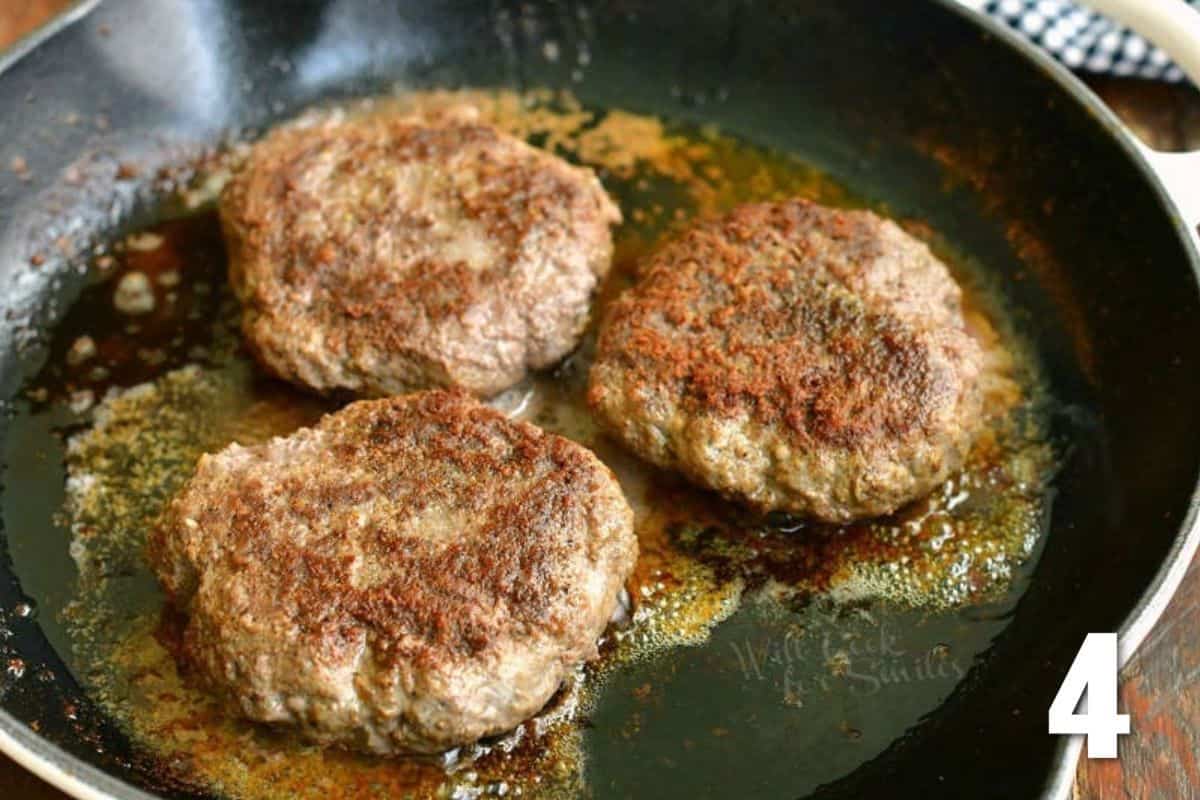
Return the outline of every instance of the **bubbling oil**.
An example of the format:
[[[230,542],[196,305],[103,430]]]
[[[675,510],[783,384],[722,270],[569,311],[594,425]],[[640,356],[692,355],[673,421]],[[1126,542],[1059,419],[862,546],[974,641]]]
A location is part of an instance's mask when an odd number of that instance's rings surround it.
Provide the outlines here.
[[[602,436],[582,401],[595,332],[558,369],[534,376],[493,400],[497,408],[588,445],[614,469],[634,509],[641,554],[630,583],[632,618],[607,633],[600,660],[583,668],[540,715],[506,736],[466,748],[441,760],[380,759],[306,745],[282,732],[240,721],[191,684],[174,659],[178,628],[142,558],[146,532],[166,500],[187,480],[198,457],[235,441],[250,445],[310,424],[339,403],[307,395],[262,376],[238,345],[236,305],[223,285],[223,251],[209,201],[241,154],[234,147],[174,203],[191,215],[158,224],[122,242],[60,329],[50,361],[31,393],[35,410],[68,404],[82,426],[67,445],[67,517],[79,578],[66,618],[76,662],[89,690],[141,747],[155,754],[177,777],[218,794],[246,798],[499,795],[576,796],[586,791],[585,719],[602,699],[606,676],[670,648],[703,645],[714,626],[735,612],[746,594],[785,610],[812,601],[948,609],[1001,594],[1045,529],[1055,457],[1045,424],[1049,401],[1035,358],[970,263],[936,240],[930,243],[955,269],[967,292],[970,319],[989,351],[990,424],[964,469],[925,499],[887,518],[839,527],[786,518],[756,518],[636,459]],[[636,279],[637,263],[654,243],[696,215],[711,215],[741,202],[802,195],[830,205],[856,204],[846,190],[791,155],[769,152],[710,129],[690,128],[622,111],[588,109],[564,93],[433,92],[369,101],[328,113],[368,114],[469,102],[500,127],[597,170],[622,207],[626,221],[617,232],[614,273],[600,293],[597,309]],[[152,310],[132,317],[112,309],[113,292],[136,272],[155,298]]]

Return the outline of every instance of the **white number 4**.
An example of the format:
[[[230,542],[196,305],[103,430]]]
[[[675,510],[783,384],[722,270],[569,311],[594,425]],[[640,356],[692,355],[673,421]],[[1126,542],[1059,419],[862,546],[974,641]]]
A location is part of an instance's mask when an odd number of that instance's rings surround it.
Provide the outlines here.
[[[1088,758],[1117,758],[1117,736],[1130,733],[1129,715],[1117,713],[1117,682],[1118,646],[1116,633],[1089,633],[1074,660],[1048,711],[1049,734],[1086,734]],[[1074,713],[1078,704],[1082,713]]]

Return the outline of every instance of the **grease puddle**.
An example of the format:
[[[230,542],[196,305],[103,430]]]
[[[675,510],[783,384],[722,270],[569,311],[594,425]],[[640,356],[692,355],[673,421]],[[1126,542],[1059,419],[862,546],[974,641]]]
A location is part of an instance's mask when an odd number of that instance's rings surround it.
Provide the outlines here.
[[[66,497],[4,508],[13,556],[26,590],[43,608],[43,627],[92,697],[175,777],[232,798],[630,794],[801,794],[849,772],[876,755],[944,700],[999,631],[1022,588],[1022,566],[1034,558],[1048,518],[1056,454],[1047,439],[1048,398],[1034,356],[1017,334],[977,266],[933,240],[965,285],[977,330],[1005,342],[1008,356],[994,349],[994,421],[961,474],[896,516],[845,527],[756,519],[627,455],[599,435],[581,402],[590,350],[588,342],[554,372],[535,377],[495,400],[503,410],[590,445],[617,473],[636,512],[641,556],[630,586],[635,608],[628,626],[610,632],[599,661],[586,667],[540,716],[510,735],[453,753],[443,761],[383,760],[307,746],[279,732],[233,720],[179,674],[172,656],[174,624],[141,555],[147,526],[202,453],[289,432],[337,406],[262,377],[238,346],[235,305],[223,287],[223,255],[213,214],[204,208],[225,167],[221,162],[175,205],[199,210],[129,238],[70,313],[9,439],[8,464],[31,466],[13,470],[7,498],[44,494],[44,483],[66,478]],[[761,150],[712,130],[675,127],[646,116],[588,110],[562,94],[440,93],[365,103],[350,113],[371,113],[381,107],[473,102],[504,128],[597,168],[627,215],[617,235],[617,262],[599,306],[633,280],[636,260],[666,232],[698,214],[709,214],[747,200],[801,195],[838,206],[854,201],[848,192],[794,158]],[[131,272],[145,275],[156,304],[152,312],[132,317],[113,310],[113,292]]]

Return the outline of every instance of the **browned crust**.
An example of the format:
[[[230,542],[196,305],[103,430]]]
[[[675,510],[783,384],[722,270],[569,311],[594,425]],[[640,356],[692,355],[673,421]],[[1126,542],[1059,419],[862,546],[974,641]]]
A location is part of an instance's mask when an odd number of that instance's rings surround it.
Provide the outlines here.
[[[568,668],[591,656],[636,556],[631,513],[611,472],[584,447],[525,423],[514,422],[462,393],[434,391],[354,404],[287,438],[203,457],[191,482],[172,500],[150,538],[149,557],[173,602],[190,615],[183,652],[207,681],[255,718],[271,719],[273,705],[263,698],[281,683],[316,696],[345,685],[338,670],[355,670],[355,690],[366,705],[401,690],[416,698],[422,686],[462,686],[442,701],[468,704],[474,674],[512,675],[496,664],[534,653],[546,665],[544,695],[513,701],[526,704],[479,723],[444,712],[451,725],[441,732],[413,722],[376,724],[394,735],[397,749],[432,749],[503,729],[537,710]],[[316,738],[353,740],[355,721],[332,713]]]
[[[929,426],[934,410],[957,398],[959,379],[931,345],[929,328],[940,321],[901,316],[857,296],[862,283],[858,273],[882,254],[877,217],[868,213],[831,210],[800,200],[783,204],[744,206],[723,219],[698,226],[654,256],[640,285],[613,305],[600,340],[597,361],[619,363],[632,390],[651,383],[681,396],[684,408],[732,416],[745,411],[764,424],[784,424],[800,442],[815,441],[854,449],[878,435],[901,436]],[[958,290],[947,280],[937,301],[958,305]],[[829,242],[815,242],[805,235],[819,228]]]
[[[861,468],[870,469],[870,454],[885,448],[893,461],[904,460],[897,443],[950,440],[952,454],[932,467],[935,478],[954,466],[978,408],[979,345],[965,332],[959,287],[926,247],[871,212],[830,209],[798,199],[742,206],[723,218],[698,224],[651,257],[638,284],[614,303],[603,324],[591,376],[589,402],[613,430],[654,461],[681,467],[672,432],[649,436],[627,420],[628,415],[743,421],[770,432],[768,444],[807,451],[863,457]],[[811,512],[808,502],[777,500],[778,506]]]
[[[481,607],[505,610],[504,626],[547,626],[559,635],[568,630],[576,574],[561,569],[581,551],[598,555],[588,537],[595,512],[592,502],[614,478],[590,452],[569,440],[504,416],[457,393],[430,393],[356,404],[323,419],[315,430],[326,434],[318,474],[303,474],[254,458],[229,469],[210,460],[172,503],[152,538],[152,560],[161,563],[173,532],[190,526],[185,517],[216,540],[229,564],[274,588],[272,603],[288,611],[301,628],[316,635],[335,635],[343,625],[364,626],[395,657],[426,659],[474,655],[498,636],[497,624],[484,624],[470,612]],[[398,530],[435,503],[448,503],[471,518],[471,528],[450,541],[430,541]],[[359,533],[329,525],[330,509],[361,505],[382,495],[402,517],[372,520],[370,529]],[[361,557],[386,565],[387,580],[356,589],[345,543],[353,537]],[[320,531],[316,538],[300,545],[286,532],[297,529]],[[177,596],[183,587],[167,584]]]
[[[341,388],[373,396],[432,386],[460,386],[486,396],[518,381],[526,369],[548,366],[573,348],[586,321],[590,294],[609,267],[612,246],[609,227],[621,217],[590,170],[575,167],[476,120],[472,109],[453,109],[431,117],[380,115],[281,127],[259,142],[221,197],[221,218],[230,253],[230,280],[244,305],[244,331],[259,361],[282,377],[320,390]]]

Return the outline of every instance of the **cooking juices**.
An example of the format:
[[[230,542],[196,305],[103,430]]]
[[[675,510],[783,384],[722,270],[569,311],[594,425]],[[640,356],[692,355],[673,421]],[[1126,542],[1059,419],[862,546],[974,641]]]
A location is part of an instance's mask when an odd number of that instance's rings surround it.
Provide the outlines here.
[[[43,626],[89,693],[169,777],[221,795],[240,797],[559,795],[650,793],[656,783],[711,793],[724,781],[743,793],[803,794],[873,758],[943,700],[1002,628],[1046,527],[1056,455],[1047,433],[1048,397],[1035,359],[982,270],[914,221],[900,220],[950,264],[964,288],[972,327],[989,348],[991,421],[964,470],[924,499],[889,517],[850,525],[821,525],[783,516],[760,519],[633,458],[600,435],[582,402],[594,330],[572,357],[493,400],[504,411],[585,443],[613,467],[635,509],[641,554],[631,585],[633,616],[608,634],[600,659],[579,672],[542,713],[511,734],[430,760],[380,759],[308,746],[286,734],[235,719],[190,683],[173,658],[178,627],[142,557],[146,532],[165,501],[187,479],[198,456],[234,441],[250,444],[313,422],[340,399],[317,398],[263,376],[241,347],[211,196],[239,155],[236,147],[206,166],[191,190],[164,202],[165,221],[123,237],[93,268],[95,278],[57,331],[48,364],[29,390],[9,442],[8,524],[13,553],[27,592],[43,601]],[[499,126],[596,169],[624,211],[613,270],[592,315],[635,279],[637,262],[663,235],[697,215],[711,215],[741,202],[801,195],[831,205],[857,204],[848,191],[796,158],[753,146],[715,130],[675,125],[626,111],[587,109],[569,96],[547,93],[436,92],[365,102],[339,114],[471,102]],[[59,508],[13,508],[24,477],[32,486],[65,463],[66,491]],[[70,558],[78,575],[68,594],[60,588]],[[49,454],[37,469],[21,470],[37,453]],[[50,525],[53,512],[57,533],[27,539]]]

